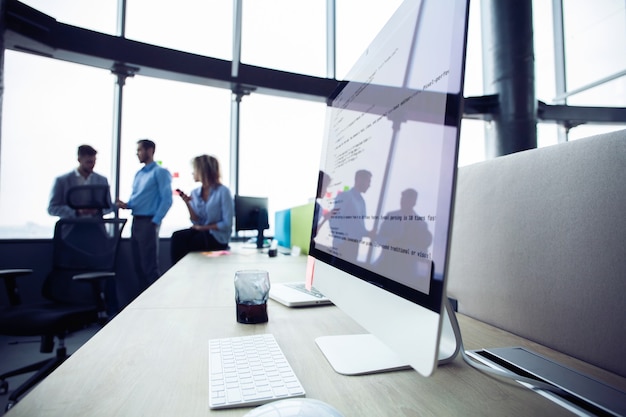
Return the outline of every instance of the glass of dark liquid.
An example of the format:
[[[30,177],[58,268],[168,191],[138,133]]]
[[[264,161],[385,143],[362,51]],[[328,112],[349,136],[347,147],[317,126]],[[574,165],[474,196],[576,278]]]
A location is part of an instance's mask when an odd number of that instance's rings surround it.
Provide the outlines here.
[[[270,287],[269,272],[262,270],[241,270],[236,272],[234,280],[235,288],[236,314],[236,318],[239,323],[250,324],[264,323],[268,321],[267,303]]]

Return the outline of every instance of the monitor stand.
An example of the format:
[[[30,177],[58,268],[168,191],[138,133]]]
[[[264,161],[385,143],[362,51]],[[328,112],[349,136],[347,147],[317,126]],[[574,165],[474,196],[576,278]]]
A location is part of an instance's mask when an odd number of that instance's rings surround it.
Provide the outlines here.
[[[264,229],[266,229],[268,225],[268,214],[267,210],[263,209],[259,209],[257,216],[257,232],[256,246],[258,250],[264,247]]]
[[[264,230],[260,228],[256,231],[258,232],[256,239],[256,248],[259,249],[263,248],[264,244]]]
[[[405,361],[373,335],[369,334],[357,334],[355,335],[323,336],[316,339],[316,343],[331,365],[336,372],[345,375],[359,375],[386,372],[411,368]],[[438,365],[442,365],[452,361],[459,352],[461,344],[460,331],[455,314],[447,297],[445,297],[441,335],[439,345]]]

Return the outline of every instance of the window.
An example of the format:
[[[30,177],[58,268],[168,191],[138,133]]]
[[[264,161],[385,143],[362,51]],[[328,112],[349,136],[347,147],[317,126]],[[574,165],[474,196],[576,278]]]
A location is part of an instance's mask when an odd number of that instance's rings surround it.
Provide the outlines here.
[[[480,47],[482,42],[481,29],[480,2],[472,1],[470,4],[470,14],[469,18],[464,89],[463,93],[465,97],[480,96],[484,94],[483,82],[482,48]],[[462,166],[485,160],[485,129],[489,128],[488,123],[480,120],[463,119],[461,128],[459,150],[459,166]]]
[[[325,2],[318,1],[308,2],[288,0],[255,0],[243,2],[242,19],[242,46],[241,59],[243,63],[291,72],[326,77],[326,13]]]
[[[5,51],[0,160],[0,238],[49,238],[56,218],[47,214],[48,197],[54,178],[76,167],[76,147],[86,142],[99,150],[96,171],[113,180],[112,158],[114,77],[109,71],[21,53]],[[220,161],[224,183],[234,190],[230,183],[230,122],[231,92],[227,90],[139,76],[128,78],[124,87],[120,179],[120,198],[128,199],[135,172],[141,167],[136,158],[136,140],[147,137],[157,142],[156,158],[174,174],[174,187],[189,190],[197,185],[191,181],[190,159],[202,153],[214,154]],[[274,211],[306,203],[313,198],[323,135],[326,106],[321,103],[251,93],[241,100],[239,190],[241,194],[269,196],[271,223]],[[626,107],[626,55],[616,52],[626,50],[626,6],[622,0],[569,0],[563,3],[566,78],[570,105]],[[243,1],[242,61],[248,64],[321,77],[326,76],[326,3],[321,1],[247,0]],[[230,1],[182,0],[174,3],[166,0],[127,0],[126,37],[138,41],[227,60],[232,59],[233,5]],[[403,0],[336,0],[336,78],[341,80]],[[103,0],[22,0],[26,3],[61,22],[109,34],[117,34],[117,1]],[[533,1],[537,98],[550,104],[556,95],[551,2]],[[465,87],[464,96],[484,95],[483,77],[480,2],[471,2]],[[466,165],[484,160],[484,136],[490,124],[477,120],[463,120],[459,164]],[[189,225],[187,210],[176,199],[161,228],[162,237]],[[570,129],[571,139],[626,127],[588,124]],[[539,147],[557,143],[557,123],[538,124]],[[608,76],[611,80],[596,84]]]
[[[88,143],[98,150],[95,171],[111,178],[111,153],[113,82],[114,78],[108,71],[27,54],[5,51],[4,73],[5,81],[2,122],[2,139],[0,151],[0,238],[47,238],[53,236],[53,226],[57,219],[48,215],[47,211],[49,195],[55,178],[77,167],[77,146]]]
[[[360,56],[403,1],[400,0],[388,0],[384,1],[370,0],[336,0],[336,79],[343,79]]]
[[[239,189],[241,195],[268,197],[270,226],[273,231],[274,215],[275,211],[308,203],[314,199],[320,162],[324,131],[326,110],[326,104],[257,94],[244,97],[241,106]]]
[[[81,0],[21,0],[21,2],[46,14],[54,18],[60,22],[79,27],[113,35],[117,34],[117,1],[105,0],[91,0],[87,1]]]
[[[228,60],[232,60],[232,8],[232,1],[178,0],[174,2],[169,0],[127,0],[126,29],[126,37],[137,41],[192,53]]]
[[[565,79],[568,97],[567,104],[575,106],[593,106],[626,107],[626,54],[618,52],[626,50],[626,4],[620,0],[600,0],[592,3],[581,0],[563,1],[563,15],[565,58]],[[616,125],[587,123],[570,129],[567,136],[569,140],[576,139],[625,128],[624,124]]]
[[[134,175],[142,166],[136,158],[137,140],[147,137],[156,143],[154,159],[170,171],[173,177],[172,189],[180,188],[188,193],[200,185],[193,182],[191,160],[196,156],[203,154],[212,154],[219,159],[223,183],[228,186],[230,140],[229,134],[230,120],[230,91],[202,86],[147,77],[136,76],[125,81],[123,107],[120,181],[120,200],[127,201],[131,192]],[[160,231],[161,237],[170,237],[173,231],[191,226],[189,214],[185,206],[179,198],[175,198],[172,207],[164,219]],[[120,210],[120,217],[130,217],[130,211]],[[130,235],[130,228],[126,228],[124,232],[125,236]]]
[[[569,0],[563,2],[563,11],[567,83],[568,90],[574,90],[611,75],[626,70],[626,41],[626,3],[622,0],[602,0],[591,2],[583,0]]]

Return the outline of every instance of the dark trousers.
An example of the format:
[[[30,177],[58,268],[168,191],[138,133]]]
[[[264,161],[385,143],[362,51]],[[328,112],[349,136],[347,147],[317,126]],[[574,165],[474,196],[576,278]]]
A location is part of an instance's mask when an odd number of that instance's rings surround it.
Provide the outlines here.
[[[171,251],[171,256],[172,264],[176,263],[186,255],[187,253],[195,251],[204,251],[223,250],[228,248],[228,244],[223,244],[216,240],[210,232],[206,231],[198,231],[191,228],[177,231],[172,234],[170,245]]]
[[[138,278],[138,286],[139,294],[157,280],[160,275],[160,271],[158,261],[158,238],[160,226],[151,222],[151,217],[133,217],[131,232],[131,244],[135,271]]]

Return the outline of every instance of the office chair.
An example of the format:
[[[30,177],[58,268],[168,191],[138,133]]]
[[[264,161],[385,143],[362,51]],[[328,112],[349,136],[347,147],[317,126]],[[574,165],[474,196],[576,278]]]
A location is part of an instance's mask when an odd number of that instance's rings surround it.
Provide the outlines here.
[[[13,269],[0,271],[0,277],[4,282],[9,302],[8,307],[0,307],[0,334],[11,336],[41,336],[40,350],[43,354],[54,351],[55,337],[58,341],[55,357],[0,375],[0,394],[7,394],[9,385],[7,378],[25,373],[36,372],[27,381],[12,392],[7,403],[7,410],[13,406],[23,395],[55,369],[69,357],[64,344],[66,335],[95,323],[106,324],[107,303],[105,287],[106,281],[114,277],[118,247],[126,219],[96,217],[60,219],[55,225],[53,241],[53,265],[42,286],[42,294],[46,301],[39,303],[23,303],[18,288],[17,282],[27,276],[33,270],[25,269]],[[90,207],[93,203],[83,201],[82,207]]]
[[[66,201],[68,205],[76,210],[83,208],[90,208],[98,210],[96,216],[102,216],[104,210],[111,208],[113,205],[111,201],[109,184],[90,184],[88,185],[76,186],[69,189],[66,196]]]

